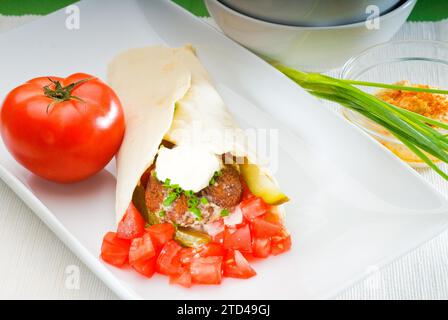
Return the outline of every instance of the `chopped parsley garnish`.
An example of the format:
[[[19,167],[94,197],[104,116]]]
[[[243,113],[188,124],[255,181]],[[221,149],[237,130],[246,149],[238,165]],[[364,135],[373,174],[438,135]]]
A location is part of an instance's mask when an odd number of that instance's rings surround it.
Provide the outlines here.
[[[221,212],[221,216],[224,217],[229,216],[230,213],[228,209],[223,209]]]

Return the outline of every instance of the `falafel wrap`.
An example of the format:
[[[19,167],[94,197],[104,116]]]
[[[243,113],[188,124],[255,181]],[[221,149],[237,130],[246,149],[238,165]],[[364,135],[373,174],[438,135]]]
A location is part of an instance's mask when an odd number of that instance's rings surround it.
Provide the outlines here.
[[[191,46],[172,48],[159,46],[132,49],[117,55],[109,65],[108,82],[120,98],[124,108],[126,123],[126,130],[123,142],[117,158],[116,221],[120,221],[132,202],[149,224],[172,223],[179,230],[188,231],[179,237],[183,245],[194,246],[196,238],[205,241],[215,232],[209,230],[217,221],[234,219],[235,224],[239,223],[241,212],[239,205],[246,200],[257,198],[265,206],[262,212],[281,216],[280,205],[289,199],[278,188],[277,183],[265,167],[261,166],[243,131],[237,126]],[[249,210],[243,211],[243,215],[250,214]]]

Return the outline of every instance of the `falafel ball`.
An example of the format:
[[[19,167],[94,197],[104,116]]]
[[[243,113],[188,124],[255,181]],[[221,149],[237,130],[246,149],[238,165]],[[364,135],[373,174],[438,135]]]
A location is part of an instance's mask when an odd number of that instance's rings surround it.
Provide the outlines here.
[[[155,213],[159,212],[161,208],[161,205],[168,192],[166,190],[162,183],[158,179],[152,175],[150,175],[147,185],[145,195],[146,204],[150,212]],[[188,202],[186,197],[183,193],[179,198],[174,201],[169,210],[166,212],[168,219],[178,224],[183,224],[190,223],[194,222],[189,216],[184,214],[188,211]]]
[[[204,189],[204,195],[212,202],[220,207],[225,208],[232,208],[240,203],[243,191],[239,173],[233,166],[227,165],[221,170],[221,174],[216,178],[216,183]]]

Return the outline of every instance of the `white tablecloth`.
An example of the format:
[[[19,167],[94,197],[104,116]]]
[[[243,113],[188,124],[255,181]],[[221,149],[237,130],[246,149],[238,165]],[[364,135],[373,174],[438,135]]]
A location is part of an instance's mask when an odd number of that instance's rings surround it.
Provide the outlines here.
[[[0,182],[0,298],[33,299],[113,299],[117,297],[73,254],[65,246],[22,202],[4,183]],[[368,277],[339,295],[337,299],[448,299],[448,230],[431,241],[380,270],[376,270]],[[406,23],[394,39],[427,39],[448,41],[448,20],[442,22],[432,23]],[[8,17],[0,16],[0,33],[36,18],[32,16],[18,17]],[[420,172],[437,189],[448,197],[448,184],[430,170]],[[72,266],[78,266],[80,271],[79,289],[67,284],[67,274]]]

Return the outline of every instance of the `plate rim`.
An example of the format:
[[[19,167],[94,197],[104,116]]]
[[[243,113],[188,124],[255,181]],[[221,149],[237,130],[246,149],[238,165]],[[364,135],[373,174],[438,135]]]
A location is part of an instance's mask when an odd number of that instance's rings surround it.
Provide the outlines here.
[[[64,244],[75,255],[112,291],[121,299],[134,299],[139,300],[145,298],[138,294],[116,276],[102,263],[100,259],[89,252],[72,233],[67,230],[62,223],[58,221],[51,211],[44,204],[24,183],[5,167],[0,162],[0,177],[5,183],[39,218]],[[448,199],[441,191],[437,189],[413,169],[404,163],[385,147],[369,135],[360,129],[348,123],[360,134],[368,138],[377,148],[381,152],[386,152],[389,158],[400,163],[400,165],[426,186],[433,192],[440,196],[447,205]],[[268,65],[272,71],[285,78],[287,77],[252,52],[237,43],[200,18],[192,14],[175,3],[171,1],[167,1],[163,4],[170,6],[174,10],[187,14],[197,22],[199,22],[206,28],[213,32],[216,36],[225,38],[228,41],[250,54],[252,59],[256,59]],[[435,238],[448,228],[448,221],[435,232],[417,244],[398,254],[392,254],[391,257],[385,258],[377,263],[378,268],[381,269],[385,267]],[[333,299],[336,295],[341,293],[369,276],[369,273],[363,272],[363,273],[335,288],[330,292],[314,299]],[[346,122],[341,114],[332,109],[326,108],[332,115],[341,118],[337,121]],[[28,25],[45,17],[43,16],[22,26]],[[54,12],[49,15],[59,14],[64,8]],[[4,33],[7,34],[19,28],[15,28]],[[324,109],[326,107],[319,102]],[[448,215],[448,211],[442,213]],[[298,85],[296,89],[301,89]],[[84,3],[87,1],[80,1]]]

